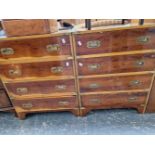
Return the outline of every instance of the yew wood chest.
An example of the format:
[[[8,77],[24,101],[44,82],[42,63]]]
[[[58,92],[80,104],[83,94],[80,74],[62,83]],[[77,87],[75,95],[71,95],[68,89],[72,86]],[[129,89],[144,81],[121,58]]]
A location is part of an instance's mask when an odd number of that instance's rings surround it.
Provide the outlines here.
[[[130,26],[109,28],[87,31],[72,32],[29,36],[25,37],[13,37],[0,39],[0,77],[19,118],[23,119],[27,113],[51,111],[69,111],[78,116],[84,116],[90,111],[96,109],[127,108],[132,108],[137,109],[139,113],[151,112],[155,112],[154,94],[155,88],[154,78],[155,72],[155,25],[144,25],[142,26]]]

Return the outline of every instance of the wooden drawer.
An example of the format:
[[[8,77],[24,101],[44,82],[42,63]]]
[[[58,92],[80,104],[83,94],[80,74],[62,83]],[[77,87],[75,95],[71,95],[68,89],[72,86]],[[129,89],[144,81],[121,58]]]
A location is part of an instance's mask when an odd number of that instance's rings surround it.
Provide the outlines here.
[[[78,107],[77,98],[73,96],[68,96],[70,97],[53,98],[36,99],[22,100],[13,100],[13,104],[14,104],[16,110],[19,111],[38,111],[45,110],[56,109],[67,108],[65,109],[70,108],[68,109],[73,108],[74,108]]]
[[[33,63],[21,64],[3,65],[0,66],[0,71],[1,69],[0,75],[4,77],[5,78],[11,79],[22,78],[39,77],[56,76],[60,76],[65,75],[69,76],[70,75],[74,75],[73,72],[73,68],[72,61],[70,60],[66,61],[59,61],[47,62]]]
[[[0,89],[0,110],[2,108],[6,108],[11,107],[11,104],[9,100],[7,95],[6,94],[4,90]]]
[[[20,19],[15,20],[17,19],[14,19],[10,20],[4,20],[2,21],[3,27],[8,37],[9,35],[9,37],[16,36],[23,36],[32,35],[45,34],[50,33],[49,25],[48,20],[44,19],[24,19],[18,20]]]
[[[112,56],[96,58],[87,58],[79,59],[78,61],[78,65],[79,75],[89,75],[100,74],[119,73],[128,72],[147,71],[151,71],[155,69],[155,53],[152,53],[148,54],[138,54],[130,55]]]
[[[24,95],[29,96],[29,95],[31,96],[35,94],[49,94],[56,93],[54,94],[61,93],[69,93],[73,92],[74,93],[76,92],[75,87],[75,81],[73,80],[58,80],[54,81],[40,81],[28,82],[12,83],[7,83],[5,84],[10,94],[24,96]]]
[[[135,50],[150,49],[154,49],[155,47],[155,28],[133,28],[131,29],[117,30],[94,33],[84,34],[79,34],[75,35],[76,46],[77,54],[80,55],[103,53],[117,52]]]
[[[23,58],[30,57],[37,57],[50,56],[67,55],[71,55],[71,47],[69,37],[70,36],[66,35],[64,36],[54,37],[36,38],[25,39],[15,40],[1,40],[0,43],[0,58],[3,59],[14,58],[18,58],[25,57]]]
[[[147,94],[146,92],[143,92],[139,93],[128,93],[112,94],[107,94],[89,95],[85,95],[81,96],[82,104],[85,107],[96,108],[100,107],[111,108],[115,108],[113,107],[119,108],[128,107],[128,108],[132,107],[135,108],[139,106],[144,106],[146,100]]]
[[[83,92],[89,92],[106,91],[124,90],[145,89],[148,89],[150,86],[152,78],[152,74],[147,74],[145,75],[139,75],[121,76],[106,77],[96,78],[88,78],[80,79],[80,91]]]

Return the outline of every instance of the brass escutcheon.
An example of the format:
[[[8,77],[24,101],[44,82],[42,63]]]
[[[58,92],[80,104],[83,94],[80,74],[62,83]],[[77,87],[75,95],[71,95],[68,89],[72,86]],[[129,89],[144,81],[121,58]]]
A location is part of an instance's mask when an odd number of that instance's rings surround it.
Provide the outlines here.
[[[93,41],[88,41],[87,44],[87,48],[97,48],[101,46],[101,41],[99,40],[91,40]]]
[[[60,50],[60,45],[58,44],[50,44],[46,46],[46,50],[50,53],[57,52]]]
[[[14,54],[14,50],[11,48],[1,48],[0,51],[2,55],[13,55]]]

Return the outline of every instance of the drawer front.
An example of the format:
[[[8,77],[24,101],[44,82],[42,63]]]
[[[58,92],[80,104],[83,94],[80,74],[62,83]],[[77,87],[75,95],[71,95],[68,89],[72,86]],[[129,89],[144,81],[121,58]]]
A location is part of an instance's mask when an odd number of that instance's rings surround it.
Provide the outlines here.
[[[7,86],[8,91],[14,95],[24,95],[41,94],[46,94],[57,93],[72,92],[76,92],[75,88],[75,84],[74,80],[59,80],[55,81],[46,81],[30,82],[14,83],[6,83],[6,88]]]
[[[117,52],[134,50],[153,49],[155,48],[155,28],[143,28],[139,29],[133,28],[134,29],[124,30],[118,30],[114,31],[104,32],[85,34],[79,34],[75,35],[75,37],[77,53],[79,55],[103,53]]]
[[[56,61],[52,62],[48,62],[34,63],[21,64],[3,65],[0,66],[0,71],[1,69],[0,75],[5,77],[6,78],[10,79],[21,78],[39,77],[54,76],[70,75],[74,75],[73,72],[73,68],[72,61]]]
[[[80,59],[78,60],[78,64],[79,74],[82,75],[90,75],[99,74],[118,73],[128,72],[145,71],[151,71],[155,69],[155,53],[149,54],[142,54],[128,55],[116,56],[108,57],[94,58]]]
[[[29,39],[21,40],[13,40],[7,41],[1,40],[0,43],[0,58],[3,59],[13,58],[28,57],[35,57],[50,56],[67,55],[71,55],[71,47],[70,43],[69,36],[65,35],[67,36],[54,37],[40,38]]]
[[[88,78],[80,79],[80,91],[83,92],[88,92],[105,91],[109,91],[122,90],[126,90],[143,89],[148,89],[150,86],[152,78],[152,74],[147,74],[145,75],[140,75],[122,76],[107,77],[97,78]]]
[[[13,100],[13,103],[17,111],[19,110],[22,111],[33,111],[48,110],[52,109],[67,108],[74,108],[78,106],[77,100],[76,97],[63,97],[61,98],[54,98],[38,99],[21,100]]]
[[[106,107],[112,108],[115,107],[117,108],[126,107],[130,108],[131,107],[144,106],[146,99],[147,93],[143,92],[145,93],[128,93],[112,94],[96,95],[85,95],[81,97],[82,103],[83,106],[86,107],[96,107],[96,108],[101,106]]]
[[[11,107],[11,104],[4,90],[0,90],[0,108],[6,108]]]

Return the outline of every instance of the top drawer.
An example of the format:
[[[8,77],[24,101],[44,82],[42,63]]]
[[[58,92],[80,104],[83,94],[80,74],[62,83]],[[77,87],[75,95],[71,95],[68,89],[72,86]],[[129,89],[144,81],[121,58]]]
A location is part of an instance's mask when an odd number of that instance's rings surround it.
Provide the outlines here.
[[[9,58],[29,57],[35,57],[50,56],[67,55],[71,55],[71,48],[69,36],[65,35],[65,36],[41,38],[35,38],[19,40],[1,40],[0,43],[0,58],[8,59]]]
[[[115,30],[111,31],[94,33],[86,34],[79,34],[75,35],[75,36],[77,55],[97,54],[105,53],[116,52],[135,50],[150,49],[151,49],[155,48],[155,28],[136,28],[132,29],[120,30]]]

